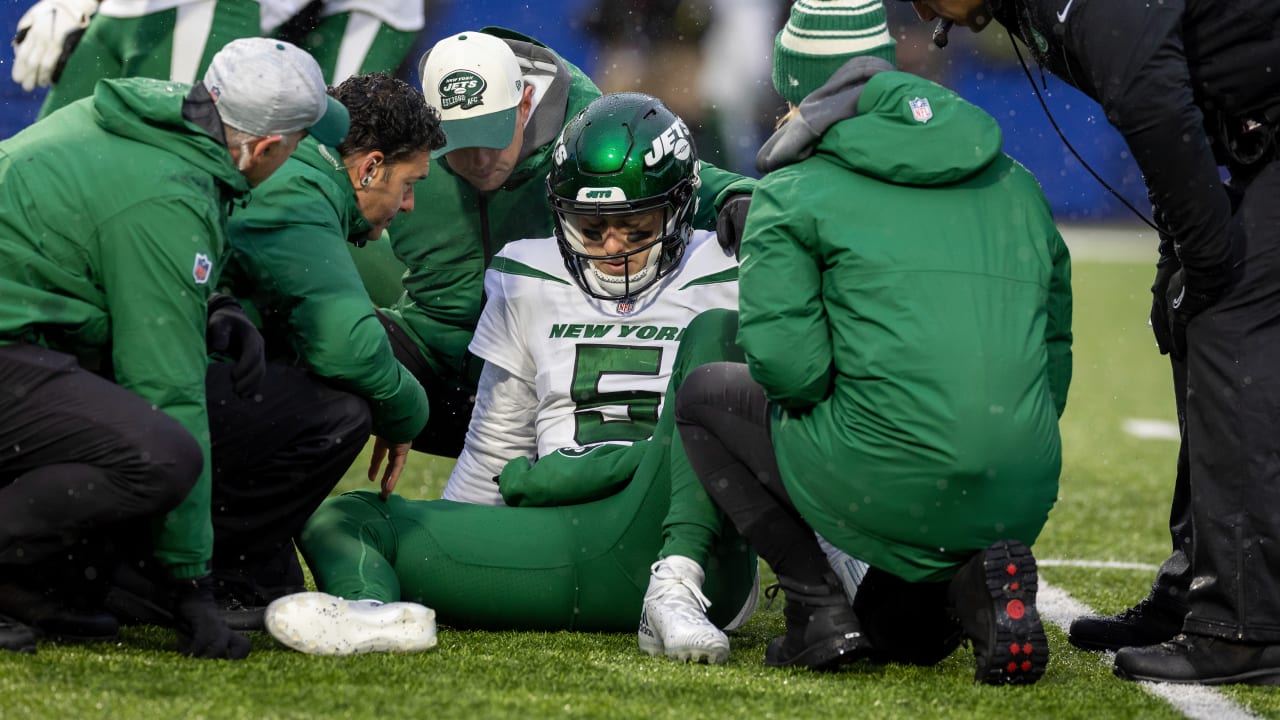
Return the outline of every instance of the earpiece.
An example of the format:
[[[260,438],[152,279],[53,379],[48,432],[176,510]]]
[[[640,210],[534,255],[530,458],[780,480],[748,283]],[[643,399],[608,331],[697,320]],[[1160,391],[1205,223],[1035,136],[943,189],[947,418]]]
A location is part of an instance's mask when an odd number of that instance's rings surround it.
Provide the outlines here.
[[[948,33],[950,29],[954,24],[954,20],[944,19],[940,19],[932,34],[932,41],[935,46],[941,49],[946,47],[948,43]]]
[[[361,179],[360,184],[362,188],[367,188],[372,183],[374,174],[377,168],[381,163],[381,159],[375,157],[371,159],[371,164],[368,171],[368,174]]]

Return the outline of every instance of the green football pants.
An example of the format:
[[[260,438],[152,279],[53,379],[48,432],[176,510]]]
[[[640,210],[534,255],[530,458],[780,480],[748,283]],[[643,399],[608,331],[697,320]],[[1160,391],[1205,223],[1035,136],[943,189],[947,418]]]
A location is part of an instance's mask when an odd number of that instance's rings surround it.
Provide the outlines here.
[[[70,57],[58,82],[51,87],[40,112],[40,119],[75,100],[91,95],[98,80],[106,78],[148,77],[193,83],[202,77],[213,57],[228,41],[260,35],[259,4],[253,0],[203,0],[132,19],[96,15]],[[398,31],[366,13],[353,12],[334,15],[321,20],[315,30],[307,34],[300,46],[315,57],[329,84],[337,84],[354,74],[376,72],[395,73],[414,43],[417,33]]]
[[[259,4],[253,0],[203,0],[167,10],[133,18],[119,18],[97,15],[92,19],[81,40],[69,57],[59,81],[50,88],[40,112],[40,119],[72,102],[91,95],[98,80],[131,77],[149,77],[191,83],[202,77],[214,54],[231,40],[259,35]]]
[[[396,30],[370,15],[358,12],[338,14],[321,19],[315,30],[306,34],[299,45],[315,57],[330,84],[337,85],[352,75],[379,72],[394,75],[412,48],[417,33]]]
[[[631,481],[622,491],[601,500],[572,506],[519,508],[480,506],[442,500],[418,501],[393,496],[383,503],[373,491],[354,492],[328,499],[312,517],[302,532],[302,551],[321,590],[350,599],[408,600],[434,607],[441,622],[455,627],[534,630],[635,631],[652,562],[681,548],[706,556],[698,559],[707,572],[703,590],[712,603],[707,616],[721,627],[734,618],[753,589],[757,563],[754,552],[718,514],[693,475],[673,429],[673,397],[685,374],[712,358],[742,357],[731,339],[736,335],[737,313],[714,311],[696,317],[687,329],[678,354],[663,414]]]

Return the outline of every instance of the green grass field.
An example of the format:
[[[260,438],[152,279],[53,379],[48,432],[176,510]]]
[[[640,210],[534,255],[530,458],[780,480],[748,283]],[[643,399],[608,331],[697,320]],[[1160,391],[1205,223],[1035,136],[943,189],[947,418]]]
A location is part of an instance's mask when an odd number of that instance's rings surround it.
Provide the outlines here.
[[[313,658],[288,650],[265,635],[254,635],[252,657],[239,663],[185,659],[172,651],[173,633],[155,628],[125,628],[119,645],[75,646],[42,645],[34,657],[0,653],[0,718],[482,718],[493,717],[700,718],[1138,718],[1185,717],[1185,713],[1137,685],[1113,678],[1108,658],[1071,649],[1059,627],[1047,626],[1053,654],[1045,677],[1031,688],[994,688],[974,684],[970,651],[963,647],[936,668],[856,665],[834,675],[772,670],[762,664],[765,643],[783,627],[780,602],[759,612],[732,640],[733,650],[727,667],[684,665],[640,654],[633,635],[458,632],[442,627],[438,649],[422,655]],[[1177,443],[1131,437],[1122,430],[1126,418],[1174,419],[1167,363],[1157,354],[1146,321],[1150,269],[1146,263],[1100,263],[1078,258],[1075,264],[1075,371],[1068,408],[1062,422],[1065,457],[1060,499],[1034,551],[1039,559],[1065,561],[1042,568],[1042,579],[1099,611],[1116,612],[1146,594],[1152,571],[1074,567],[1068,561],[1116,561],[1158,564],[1169,550],[1166,523]],[[408,497],[437,497],[451,462],[416,454],[399,488]],[[1280,694],[1260,688],[1224,688],[1221,695],[1255,717],[1280,718]],[[362,458],[338,490],[365,486]]]

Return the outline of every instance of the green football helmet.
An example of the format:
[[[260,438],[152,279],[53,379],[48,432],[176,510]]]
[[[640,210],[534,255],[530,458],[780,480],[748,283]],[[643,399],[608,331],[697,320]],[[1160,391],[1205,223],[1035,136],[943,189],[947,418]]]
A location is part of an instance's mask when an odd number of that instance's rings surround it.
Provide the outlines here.
[[[567,268],[581,289],[593,298],[622,300],[632,298],[678,267],[688,244],[697,203],[699,161],[687,125],[656,98],[642,93],[617,93],[596,98],[565,126],[554,148],[553,165],[547,179],[549,200],[554,212],[556,238]],[[641,247],[611,255],[590,254],[584,242],[584,226],[599,225],[601,217],[647,214],[660,209],[662,218],[654,239]],[[642,268],[632,273],[628,257],[650,250]],[[605,273],[598,263],[623,263],[621,274]]]

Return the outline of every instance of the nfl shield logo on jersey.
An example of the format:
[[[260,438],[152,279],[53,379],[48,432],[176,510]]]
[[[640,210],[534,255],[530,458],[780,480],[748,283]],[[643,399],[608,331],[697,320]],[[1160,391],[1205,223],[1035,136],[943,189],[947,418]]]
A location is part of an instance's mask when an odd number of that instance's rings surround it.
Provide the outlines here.
[[[617,312],[622,315],[627,315],[633,312],[635,308],[634,299],[629,297],[619,300],[617,307]]]
[[[206,255],[202,253],[196,253],[193,268],[193,278],[196,284],[204,284],[208,281],[212,267],[212,263]]]
[[[909,100],[909,105],[912,111],[913,117],[917,122],[925,123],[933,117],[932,109],[928,100],[923,98],[916,97],[916,98]]]

